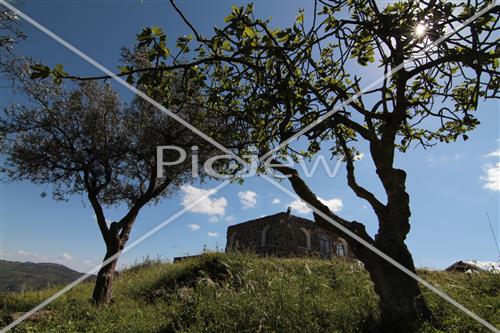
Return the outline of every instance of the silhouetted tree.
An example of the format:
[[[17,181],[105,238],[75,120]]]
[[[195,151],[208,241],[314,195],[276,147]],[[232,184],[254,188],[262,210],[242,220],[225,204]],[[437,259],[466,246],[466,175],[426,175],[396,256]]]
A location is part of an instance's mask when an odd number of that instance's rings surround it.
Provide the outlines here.
[[[20,19],[18,16],[9,10],[4,6],[0,4],[0,66],[7,63],[12,60],[13,56],[13,48],[16,43],[22,40],[26,39],[26,35],[21,28]]]
[[[235,119],[246,121],[251,143],[262,154],[267,154],[275,148],[282,154],[312,156],[325,147],[346,162],[347,182],[355,194],[370,205],[378,220],[379,228],[375,237],[370,236],[362,223],[343,218],[321,203],[296,170],[282,165],[275,168],[288,175],[293,188],[300,197],[415,273],[414,261],[404,241],[410,230],[410,199],[406,189],[406,172],[394,164],[396,152],[405,152],[412,142],[426,148],[440,142],[450,142],[467,136],[479,123],[475,115],[480,99],[498,98],[498,45],[495,35],[498,31],[499,7],[489,0],[480,0],[457,3],[442,0],[400,1],[380,7],[374,0],[326,1],[315,1],[311,23],[305,24],[304,12],[300,12],[293,26],[283,29],[270,27],[270,21],[254,18],[252,5],[241,7],[234,6],[223,28],[216,28],[213,36],[205,38],[173,3],[174,7],[192,30],[194,34],[179,38],[177,45],[181,52],[174,55],[164,46],[164,37],[153,28],[147,28],[138,36],[152,55],[160,55],[162,60],[157,66],[124,68],[120,74],[129,78],[154,76],[161,72],[177,69],[195,72],[198,78],[209,83],[202,89],[207,98],[207,105],[224,105]],[[347,237],[351,247],[369,272],[379,296],[384,330],[399,332],[411,330],[420,316],[427,319],[431,317],[417,282],[369,250]],[[386,192],[382,199],[357,182],[355,170],[356,143],[360,139],[368,144],[378,179]],[[362,84],[368,80],[352,73],[368,73],[368,69],[373,74],[387,76],[360,94]],[[297,134],[310,143],[307,151],[296,151],[288,145],[288,139]],[[107,77],[82,78],[61,74],[46,68],[40,72],[47,76],[54,73],[57,78],[96,79]],[[178,54],[186,53],[192,48],[197,52],[194,60],[180,63]],[[315,221],[324,227],[340,232],[316,213]],[[433,42],[459,26],[459,31],[432,47]],[[487,11],[465,27],[460,27],[475,14],[488,7]],[[190,46],[193,39],[198,43],[194,48]]]
[[[472,1],[457,3],[436,0],[397,2],[380,9],[375,0],[356,1],[316,1],[312,21],[306,26],[303,12],[299,12],[295,24],[285,29],[271,28],[268,21],[253,17],[253,6],[235,7],[226,19],[227,25],[216,29],[214,37],[206,38],[200,35],[189,21],[183,16],[199,43],[199,59],[217,57],[230,60],[207,63],[205,70],[212,83],[208,92],[211,99],[224,101],[236,116],[247,121],[255,145],[263,156],[277,148],[276,153],[292,155],[312,156],[324,148],[345,161],[348,185],[357,196],[369,204],[378,219],[379,228],[375,237],[370,236],[362,223],[348,220],[331,211],[321,202],[295,169],[282,165],[274,168],[286,175],[299,197],[382,251],[415,274],[414,262],[405,242],[410,229],[410,197],[406,190],[406,172],[395,165],[396,152],[404,153],[413,142],[427,149],[438,142],[451,142],[461,138],[467,141],[467,133],[480,124],[475,115],[481,99],[498,98],[499,76],[498,68],[499,48],[494,35],[498,32],[499,8],[490,1]],[[432,317],[416,281],[362,245],[346,236],[354,253],[364,263],[379,295],[384,331],[402,332],[411,330],[420,318],[428,319]],[[357,181],[355,170],[356,141],[368,142],[377,177],[386,194],[380,198]],[[307,151],[297,151],[288,145],[288,139],[295,135],[310,142]],[[371,83],[361,76],[368,71],[386,78],[377,82],[361,95],[362,84]],[[316,223],[343,234],[315,212]],[[460,26],[459,31],[432,47],[433,42]],[[484,14],[465,27],[461,27],[476,13],[487,8]]]
[[[214,147],[142,99],[136,98],[128,105],[122,103],[109,84],[100,84],[94,81],[81,83],[77,89],[68,89],[49,80],[32,80],[27,66],[11,65],[9,69],[14,81],[16,90],[30,99],[25,105],[14,104],[5,110],[0,118],[1,151],[6,160],[2,171],[13,181],[27,180],[37,184],[51,184],[54,199],[63,200],[74,194],[85,193],[94,211],[99,229],[106,246],[104,261],[114,258],[98,272],[93,298],[98,303],[107,303],[111,300],[113,277],[120,252],[125,247],[138,214],[145,205],[156,202],[174,191],[182,184],[192,178],[191,160],[187,158],[183,163],[166,167],[162,178],[157,172],[157,146],[171,145],[183,148],[189,153],[193,145],[199,145],[198,157],[201,162],[216,151]],[[195,93],[185,95],[176,73],[167,73],[157,79],[151,93],[162,91],[161,102],[178,115],[205,130],[215,130],[209,126],[216,124],[223,133],[223,121],[217,122],[200,106]],[[105,216],[104,207],[124,204],[129,208],[120,220],[109,223]],[[180,154],[174,150],[164,150],[164,161],[176,161]]]

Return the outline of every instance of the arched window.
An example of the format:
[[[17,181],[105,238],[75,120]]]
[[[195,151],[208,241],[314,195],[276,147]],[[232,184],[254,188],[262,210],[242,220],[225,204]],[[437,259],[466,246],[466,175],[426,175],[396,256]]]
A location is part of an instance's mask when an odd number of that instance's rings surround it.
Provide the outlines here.
[[[309,249],[311,248],[310,239],[310,235],[309,231],[305,228],[301,227],[299,233],[298,245],[305,248]]]
[[[336,255],[341,256],[345,256],[345,254],[344,245],[341,243],[336,243],[335,247],[335,251]]]
[[[330,238],[325,234],[321,234],[320,237],[320,256],[323,258],[330,258],[331,256],[331,245]]]
[[[340,238],[339,238],[336,243],[335,246],[335,254],[339,256],[347,256],[347,243],[344,239]]]

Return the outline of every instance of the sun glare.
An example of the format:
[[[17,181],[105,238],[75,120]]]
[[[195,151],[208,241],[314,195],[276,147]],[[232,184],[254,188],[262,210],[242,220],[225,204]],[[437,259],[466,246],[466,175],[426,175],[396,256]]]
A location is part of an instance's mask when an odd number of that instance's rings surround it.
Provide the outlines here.
[[[426,30],[426,28],[424,24],[420,23],[416,26],[415,30],[415,34],[418,36],[423,36],[425,34]]]

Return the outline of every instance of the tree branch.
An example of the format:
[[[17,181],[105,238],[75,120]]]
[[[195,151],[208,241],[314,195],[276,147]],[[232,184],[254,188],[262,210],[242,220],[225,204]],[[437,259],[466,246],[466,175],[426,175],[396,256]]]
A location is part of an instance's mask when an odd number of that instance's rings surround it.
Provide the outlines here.
[[[110,235],[108,225],[107,227],[105,216],[101,205],[97,197],[97,193],[89,178],[89,174],[88,171],[84,171],[84,182],[87,189],[87,196],[93,208],[94,212],[96,216],[97,223],[101,232],[103,238],[106,244],[109,245],[110,239],[109,240]]]
[[[371,236],[367,233],[363,224],[355,221],[349,221],[339,216],[333,212],[325,205],[317,197],[310,189],[300,176],[297,170],[293,168],[284,165],[276,160],[272,161],[273,168],[284,175],[286,175],[292,186],[296,194],[309,206],[311,206],[328,216],[343,226],[359,236],[370,244],[375,243]],[[322,227],[326,229],[332,230],[337,233],[344,234],[343,232],[338,229],[328,221],[315,212],[314,213],[315,221]],[[352,248],[357,249],[357,254],[362,249],[366,250],[363,246],[359,246],[359,242],[353,241],[352,237],[346,236],[347,240]]]
[[[358,184],[355,177],[355,170],[354,166],[353,157],[350,150],[347,146],[346,142],[343,136],[337,131],[336,135],[344,153],[346,164],[347,178],[349,187],[354,191],[357,196],[367,201],[372,207],[379,218],[384,214],[385,207],[375,196],[375,195]]]

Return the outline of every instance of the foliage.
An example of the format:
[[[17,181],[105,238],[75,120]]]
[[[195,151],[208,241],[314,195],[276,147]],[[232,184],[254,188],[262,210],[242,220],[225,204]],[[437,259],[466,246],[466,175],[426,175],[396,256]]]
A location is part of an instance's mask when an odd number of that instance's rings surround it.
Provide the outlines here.
[[[372,142],[390,134],[386,123],[394,122],[397,148],[404,152],[412,142],[428,147],[438,141],[450,142],[460,137],[467,139],[466,133],[479,125],[474,114],[480,99],[498,97],[498,46],[493,36],[499,28],[497,10],[493,9],[457,34],[452,35],[435,47],[430,45],[486,6],[491,5],[491,1],[478,1],[469,5],[444,1],[399,2],[379,8],[374,1],[331,1],[318,8],[318,13],[307,26],[302,11],[293,26],[285,29],[271,28],[270,21],[253,17],[253,6],[235,7],[226,19],[227,25],[221,29],[216,29],[216,36],[203,42],[204,48],[199,57],[212,53],[228,59],[225,66],[216,64],[211,67],[214,82],[212,98],[222,94],[250,122],[263,153],[271,148],[267,145],[280,143],[335,109],[335,114],[319,126],[303,134],[311,142],[305,156],[317,152],[322,142],[333,139],[332,152],[346,157],[339,140],[350,141],[359,136]],[[359,96],[363,81],[366,86],[370,81],[349,72],[358,71],[351,59],[380,75],[403,69]],[[426,31],[424,36],[415,35],[415,26],[425,24]],[[252,62],[246,65],[238,62],[239,57]]]
[[[0,66],[8,62],[12,57],[12,53],[14,45],[20,41],[26,39],[26,34],[22,31],[20,23],[19,17],[4,6],[0,4]]]
[[[18,332],[174,332],[305,332],[357,332],[375,330],[378,318],[377,298],[367,273],[357,263],[336,259],[331,261],[301,258],[259,258],[249,254],[209,254],[174,264],[156,262],[122,272],[116,281],[114,303],[107,308],[95,308],[88,300],[90,283],[81,284],[49,306],[51,314],[36,321],[27,321],[19,326]],[[500,286],[499,276],[492,274],[469,275],[458,273],[423,271],[419,273],[476,313],[498,326],[498,293]],[[430,292],[424,294],[446,332],[483,332],[482,328],[474,321]],[[16,311],[26,311],[56,291],[50,289],[40,292],[28,292],[20,294],[3,294],[0,318]],[[183,281],[166,289],[162,288],[165,281]],[[439,332],[435,329],[423,328],[422,332]]]
[[[52,185],[54,198],[59,199],[66,199],[68,195],[83,193],[90,190],[95,191],[96,198],[105,205],[125,203],[131,206],[143,195],[150,181],[157,182],[150,175],[156,168],[155,162],[157,138],[152,136],[146,141],[146,133],[155,130],[151,125],[162,126],[153,122],[143,122],[143,127],[139,128],[136,117],[139,112],[134,105],[127,107],[123,106],[118,96],[109,85],[103,85],[92,82],[82,84],[78,90],[70,91],[47,81],[32,81],[27,78],[28,72],[16,72],[20,90],[34,102],[34,106],[14,104],[6,110],[0,122],[0,131],[3,137],[3,153],[8,157],[3,170],[12,180],[29,180],[33,182]],[[148,117],[145,113],[143,121]]]
[[[54,199],[65,200],[72,195],[85,193],[94,211],[97,223],[106,246],[106,258],[116,255],[124,248],[140,210],[147,204],[156,203],[193,177],[191,160],[187,158],[182,162],[165,167],[161,175],[158,169],[162,162],[175,162],[179,157],[179,153],[172,149],[164,151],[163,160],[158,162],[157,148],[163,146],[174,146],[190,153],[192,146],[199,146],[198,160],[202,163],[216,151],[214,147],[154,106],[139,98],[134,98],[131,103],[124,105],[110,85],[93,81],[81,82],[77,89],[62,87],[60,75],[53,80],[31,80],[37,75],[36,68],[46,68],[41,65],[20,64],[15,61],[7,67],[17,90],[30,100],[23,105],[14,104],[4,110],[0,118],[1,153],[5,156],[5,165],[0,169],[10,180],[19,181],[26,180],[39,184],[51,185]],[[170,108],[174,114],[201,128],[225,135],[229,118],[218,118],[203,107],[192,81],[187,82],[175,72],[145,77],[141,85],[150,84],[147,92],[153,96],[161,95],[159,102],[162,106]],[[108,224],[102,206],[127,205],[129,210],[118,221]],[[98,276],[103,276],[106,269],[115,270],[113,265],[102,267]],[[135,61],[141,55],[140,50],[129,54]],[[62,66],[56,66],[57,73],[63,73]],[[103,285],[97,278],[96,288]],[[204,176],[202,168],[197,175]]]
[[[499,7],[490,0],[457,3],[445,1],[402,1],[381,6],[376,1],[365,0],[339,1],[314,1],[315,6],[311,21],[306,23],[304,12],[299,12],[294,24],[287,28],[273,28],[270,21],[255,17],[252,5],[240,7],[234,6],[223,27],[215,29],[214,37],[204,39],[186,19],[200,45],[196,61],[205,61],[204,70],[211,83],[205,91],[211,102],[228,104],[235,115],[249,124],[252,145],[266,158],[275,149],[281,154],[311,156],[323,149],[329,149],[332,155],[346,161],[347,183],[356,195],[368,203],[377,217],[379,228],[375,237],[368,234],[362,223],[347,220],[327,208],[301,179],[297,170],[281,166],[276,169],[288,177],[294,190],[302,200],[315,207],[323,216],[315,212],[315,221],[326,227],[332,227],[323,217],[330,217],[410,270],[415,270],[412,257],[404,241],[410,230],[410,198],[406,190],[406,173],[395,165],[396,152],[406,152],[411,143],[427,148],[439,142],[450,142],[463,138],[480,123],[475,116],[480,99],[498,98],[498,44],[495,35],[498,31]],[[432,316],[421,296],[418,284],[402,274],[394,267],[348,237],[351,248],[369,271],[378,292],[384,325],[387,330],[400,331],[409,330],[419,313],[430,320]],[[368,145],[378,179],[386,194],[379,196],[357,182],[355,168],[357,140],[364,140]],[[306,151],[296,151],[287,141],[295,136],[309,143]],[[474,14],[482,11],[483,15],[464,27]],[[366,73],[385,77],[373,82]],[[425,26],[424,34],[417,34],[418,26]],[[462,27],[456,34],[447,34],[458,27]],[[215,62],[205,62],[206,58],[218,58]]]
[[[136,82],[148,92],[156,87],[150,80],[171,71],[180,69],[184,78],[193,81],[207,97],[206,108],[220,109],[222,104],[251,127],[252,138],[249,142],[265,152],[333,111],[334,115],[315,128],[302,134],[309,140],[309,150],[297,152],[290,148],[281,151],[309,156],[319,150],[322,142],[332,140],[332,153],[346,158],[346,153],[339,141],[354,141],[361,137],[369,141],[382,141],[382,136],[396,136],[389,144],[404,152],[414,142],[428,148],[437,142],[449,142],[463,138],[480,123],[474,115],[480,100],[498,97],[498,67],[499,49],[494,36],[498,29],[498,5],[458,32],[449,36],[436,46],[432,46],[438,39],[467,21],[471,16],[494,3],[489,0],[478,0],[468,3],[457,3],[445,1],[399,1],[381,8],[372,0],[348,1],[316,1],[311,22],[307,22],[304,12],[300,10],[292,27],[272,28],[271,21],[254,17],[252,4],[243,7],[233,6],[223,28],[215,28],[215,35],[209,38],[202,36],[173,3],[194,34],[177,38],[176,53],[166,46],[167,37],[160,27],[145,27],[137,36],[137,46],[147,58],[148,65],[129,64],[120,67],[120,76],[126,76],[130,83]],[[396,72],[362,95],[358,94],[364,81],[360,75],[351,75],[357,64],[381,75]],[[52,76],[58,83],[63,78],[86,80],[106,77],[84,78],[68,75],[59,64],[53,70],[43,65],[35,65],[33,74],[35,78]],[[425,35],[416,35],[415,30],[418,24],[425,26]],[[181,62],[182,54],[195,54],[190,62]]]
[[[467,140],[469,132],[479,125],[476,112],[481,99],[498,98],[498,68],[499,48],[495,35],[499,29],[499,6],[490,0],[451,2],[443,0],[401,1],[381,6],[374,0],[314,1],[312,19],[308,21],[304,12],[299,12],[293,25],[286,28],[273,28],[270,21],[254,17],[253,5],[233,6],[222,28],[215,28],[213,36],[208,38],[201,35],[171,0],[173,6],[191,29],[193,35],[178,40],[179,55],[193,49],[193,59],[187,63],[180,62],[177,56],[165,50],[165,36],[159,28],[145,28],[138,36],[140,47],[144,47],[152,66],[128,66],[120,74],[128,77],[130,82],[144,82],[146,91],[156,88],[150,81],[165,71],[180,69],[184,75],[192,75],[199,86],[208,108],[228,110],[230,117],[248,125],[240,139],[244,144],[240,152],[254,148],[263,156],[277,149],[277,153],[310,157],[324,149],[346,162],[347,184],[357,196],[368,203],[377,217],[379,229],[375,238],[368,234],[362,223],[345,220],[322,204],[293,168],[274,167],[288,176],[293,188],[300,197],[412,271],[415,270],[412,257],[404,242],[410,230],[410,199],[406,189],[406,173],[395,166],[397,152],[406,152],[412,144],[428,148],[439,142],[452,142],[460,138]],[[430,318],[417,284],[368,250],[349,238],[351,248],[369,271],[377,287],[387,327],[410,326],[419,312]],[[357,182],[355,170],[357,140],[364,140],[368,145],[378,179],[386,194],[379,197]],[[308,148],[300,152],[288,145],[288,140],[296,135],[308,143]],[[327,228],[332,226],[316,213],[315,220]],[[486,9],[484,14],[465,27],[473,15]],[[372,83],[366,73],[386,77]],[[417,26],[424,26],[424,34],[416,33]],[[456,34],[446,35],[457,27],[462,27]],[[362,86],[371,83],[363,94]],[[396,305],[395,298],[405,306]],[[66,75],[66,78],[85,79]]]

